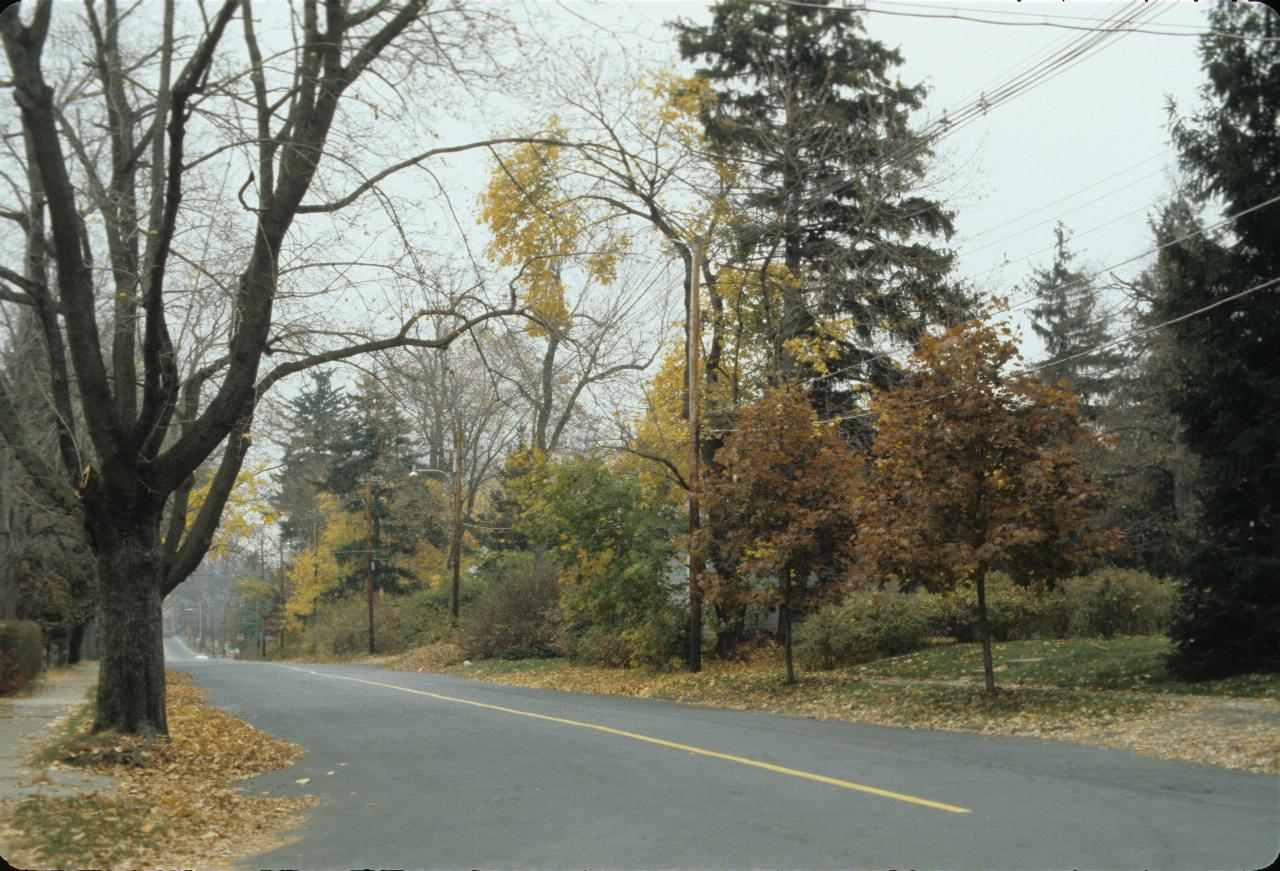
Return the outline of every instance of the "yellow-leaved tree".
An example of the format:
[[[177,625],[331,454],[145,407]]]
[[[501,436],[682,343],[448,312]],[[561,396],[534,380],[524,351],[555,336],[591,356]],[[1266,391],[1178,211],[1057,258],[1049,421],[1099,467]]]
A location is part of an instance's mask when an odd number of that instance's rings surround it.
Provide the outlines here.
[[[286,618],[294,626],[313,614],[319,604],[339,591],[346,571],[340,564],[334,552],[351,547],[365,538],[365,520],[356,513],[342,511],[338,497],[326,492],[317,494],[317,513],[323,520],[323,524],[311,547],[305,548],[296,554],[285,572],[287,586],[290,592],[284,607]]]
[[[270,483],[266,462],[242,469],[228,498],[208,553],[210,557],[217,559],[227,555],[253,538],[265,527],[277,522],[279,515],[270,505],[269,496]],[[187,506],[187,529],[192,523],[207,499],[216,470],[210,467],[202,484],[192,490]]]
[[[570,173],[571,150],[563,146],[528,143],[513,147],[506,155],[495,154],[495,164],[490,173],[489,183],[479,197],[481,211],[479,221],[487,225],[493,237],[488,252],[500,265],[519,268],[518,285],[523,289],[526,306],[543,322],[530,321],[527,330],[534,336],[545,336],[569,327],[569,308],[565,298],[565,270],[577,266],[592,280],[606,286],[614,281],[619,257],[626,244],[625,233],[611,237],[597,225],[581,199],[568,193],[561,180]],[[556,118],[550,118],[545,128],[551,138],[564,139],[568,136]]]

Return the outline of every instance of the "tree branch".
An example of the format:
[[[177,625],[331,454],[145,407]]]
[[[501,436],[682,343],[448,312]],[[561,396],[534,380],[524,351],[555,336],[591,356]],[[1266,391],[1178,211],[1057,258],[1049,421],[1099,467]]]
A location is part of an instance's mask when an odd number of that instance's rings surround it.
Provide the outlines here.
[[[18,412],[11,399],[2,380],[0,380],[0,435],[13,451],[24,469],[37,486],[60,509],[74,516],[79,512],[79,504],[68,480],[46,461],[44,453],[32,443],[28,434],[19,419]]]
[[[507,144],[538,144],[552,146],[572,146],[573,143],[561,140],[538,137],[504,137],[458,145],[429,149],[383,170],[363,182],[351,192],[340,199],[327,203],[298,206],[298,214],[329,212],[336,211],[348,206],[384,179],[402,170],[420,163],[433,157]]]

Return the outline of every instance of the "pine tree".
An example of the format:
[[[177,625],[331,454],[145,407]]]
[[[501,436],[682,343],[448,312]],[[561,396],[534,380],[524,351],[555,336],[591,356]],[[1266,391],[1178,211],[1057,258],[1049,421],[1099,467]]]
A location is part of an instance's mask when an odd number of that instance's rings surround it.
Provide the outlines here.
[[[1086,452],[1097,465],[1097,475],[1106,488],[1105,506],[1099,518],[1101,527],[1117,531],[1120,545],[1108,561],[1163,576],[1180,576],[1184,571],[1195,532],[1197,475],[1195,458],[1184,441],[1182,421],[1168,408],[1168,392],[1177,385],[1180,348],[1171,331],[1158,327],[1164,318],[1153,309],[1169,279],[1165,262],[1156,262],[1125,287],[1131,302],[1130,328],[1140,333],[1125,343],[1126,359],[1117,371],[1095,423],[1108,444],[1104,450]],[[1189,236],[1181,245],[1196,244],[1194,234],[1202,229],[1188,200],[1179,196],[1150,224],[1157,246],[1175,243],[1178,238]]]
[[[1124,358],[1119,348],[1102,348],[1111,338],[1108,327],[1097,307],[1097,288],[1091,276],[1074,266],[1075,254],[1069,249],[1070,233],[1060,222],[1055,229],[1054,259],[1050,266],[1033,272],[1030,288],[1042,301],[1031,310],[1033,332],[1044,342],[1046,354],[1040,364],[1045,366],[1045,380],[1055,383],[1063,382],[1066,389],[1080,398],[1083,413],[1093,419],[1114,388],[1116,373]]]
[[[474,536],[480,546],[487,554],[481,565],[493,565],[502,554],[534,549],[528,538],[518,527],[520,506],[512,493],[513,484],[528,469],[530,461],[535,457],[535,450],[522,445],[511,452],[496,477],[495,485],[488,495],[484,509],[477,514]]]
[[[1187,566],[1182,609],[1174,628],[1174,670],[1187,677],[1209,677],[1261,670],[1280,671],[1280,648],[1274,634],[1280,619],[1280,379],[1280,289],[1274,285],[1170,326],[1178,348],[1176,384],[1170,393],[1170,406],[1184,423],[1186,442],[1199,459],[1201,471],[1201,540]],[[1207,77],[1200,111],[1190,119],[1174,118],[1173,139],[1201,205],[1220,202],[1231,215],[1280,195],[1280,19],[1263,5],[1224,4],[1209,11],[1213,32],[1201,38],[1201,54]],[[1274,206],[1232,219],[1229,236],[1219,241],[1196,238],[1163,250],[1161,260],[1166,279],[1155,313],[1164,320],[1182,316],[1280,276],[1280,235]]]
[[[289,434],[284,451],[281,471],[273,478],[280,488],[273,505],[281,515],[280,527],[285,541],[313,544],[324,521],[317,515],[317,495],[327,480],[331,463],[331,452],[352,402],[341,388],[333,385],[331,372],[324,370],[311,370],[309,384],[292,400],[286,404],[285,421]]]
[[[769,321],[775,381],[815,371],[845,369],[845,379],[875,379],[886,370],[867,368],[877,339],[914,340],[928,323],[947,320],[964,301],[946,281],[953,254],[931,246],[952,233],[952,215],[937,202],[913,193],[925,175],[928,152],[910,128],[910,112],[920,107],[925,88],[904,86],[892,73],[902,60],[898,52],[864,35],[860,12],[848,7],[757,3],[746,0],[727,0],[715,6],[710,26],[674,23],[682,58],[699,65],[698,73],[710,80],[717,97],[703,117],[708,140],[724,159],[752,182],[736,203],[736,259],[760,275],[776,275],[763,308]],[[809,391],[818,403],[832,408],[832,380]]]
[[[373,560],[374,587],[379,590],[398,593],[412,575],[399,558],[414,553],[419,530],[411,528],[412,511],[395,510],[406,498],[402,491],[411,486],[409,476],[420,457],[412,447],[411,428],[392,397],[376,378],[367,376],[362,379],[337,437],[332,444],[332,460],[325,488],[338,496],[344,509],[364,515],[370,532],[366,537],[334,553],[347,571],[346,587],[359,589],[365,582],[369,558]]]

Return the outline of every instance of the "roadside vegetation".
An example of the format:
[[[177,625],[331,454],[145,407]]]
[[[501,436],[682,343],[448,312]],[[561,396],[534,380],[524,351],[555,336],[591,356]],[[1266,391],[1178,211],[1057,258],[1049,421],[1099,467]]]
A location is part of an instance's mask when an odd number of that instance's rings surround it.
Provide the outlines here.
[[[237,858],[277,845],[286,832],[301,822],[301,811],[315,802],[309,798],[285,798],[250,795],[237,781],[290,765],[303,754],[297,746],[262,733],[230,713],[209,706],[204,699],[206,692],[193,686],[186,675],[170,672],[167,710],[171,738],[150,741],[137,736],[92,732],[93,701],[70,715],[62,730],[32,754],[31,767],[36,772],[59,767],[73,767],[114,778],[114,785],[86,793],[27,796],[3,810],[7,861],[19,867],[189,867],[232,864]]]

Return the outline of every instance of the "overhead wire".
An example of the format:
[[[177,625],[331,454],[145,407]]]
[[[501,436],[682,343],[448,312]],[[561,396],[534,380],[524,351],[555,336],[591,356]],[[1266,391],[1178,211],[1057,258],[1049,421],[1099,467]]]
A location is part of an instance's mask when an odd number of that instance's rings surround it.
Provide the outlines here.
[[[1280,202],[1280,194],[1254,205],[1225,216],[1216,222],[1178,236],[1163,243],[1155,245],[1137,254],[1084,275],[1070,282],[1046,288],[1034,294],[993,309],[988,315],[995,317],[1024,307],[1057,292],[1088,285],[1094,280],[1114,270],[1200,235],[1204,235],[1224,227],[1241,217]],[[872,363],[898,355],[912,352],[915,347],[905,344],[829,373],[821,374],[797,382],[801,387],[823,381],[852,370],[864,368]],[[733,404],[717,408],[716,413],[728,412],[751,402],[744,400]]]
[[[870,166],[822,185],[789,205],[790,210],[799,211],[825,200],[842,188],[861,180],[879,175],[889,166],[915,157],[955,132],[991,111],[1064,72],[1123,36],[1122,25],[1145,17],[1152,18],[1165,12],[1161,7],[1127,6],[1106,17],[1107,26],[1068,41],[1066,45],[1022,71],[1015,70],[997,79],[990,94],[985,90],[957,105],[944,110],[940,118],[908,138],[906,142]],[[756,221],[722,230],[719,235],[740,234],[745,230],[756,230],[760,236],[777,231],[776,222]],[[860,11],[855,7],[817,7],[826,9]],[[756,0],[765,3],[782,3],[786,5],[783,0]],[[1034,60],[1038,55],[1034,53],[1027,60]]]
[[[790,206],[797,209],[821,201],[858,178],[878,174],[892,164],[912,158],[993,109],[1010,101],[1084,61],[1127,33],[1138,31],[1134,24],[1153,21],[1165,9],[1140,6],[1120,8],[1101,19],[1100,26],[1074,29],[1087,31],[1086,35],[1068,40],[1065,46],[1051,45],[1042,52],[1046,56],[1038,60],[1036,52],[1023,62],[1037,61],[1025,69],[1012,71],[997,79],[990,94],[984,89],[955,108],[944,110],[942,116],[870,167],[853,176],[835,179]],[[1150,156],[1133,166],[1027,214],[1033,214],[1124,174],[1155,158]],[[900,348],[869,358],[843,370],[809,379],[806,383],[827,379],[851,368],[859,368],[910,348]],[[796,3],[789,0],[756,0],[760,2],[813,7],[831,11],[845,9],[864,11],[863,7]],[[741,234],[744,226],[738,225],[709,235],[703,242],[732,233]],[[776,229],[774,223],[755,222],[744,228],[770,232]],[[1072,209],[1068,213],[1090,205],[1116,192],[1112,191]],[[991,228],[974,238],[978,238],[1021,219],[1017,218]],[[1029,231],[1032,227],[983,246],[984,248]],[[1121,188],[1126,189],[1152,176],[1148,175]],[[1010,309],[1028,304],[1033,298],[1021,301]]]
[[[1156,152],[1125,168],[1085,187],[1043,205],[974,234],[959,237],[958,242],[970,242],[1030,217],[1122,176],[1158,158],[1165,157],[1172,153],[1173,149],[1169,148],[1161,152]],[[1141,178],[1140,182],[1166,171],[1162,168]],[[1126,188],[1118,188],[1111,191],[1113,193]]]
[[[1113,12],[1102,19],[1106,26],[1089,29],[1088,35],[1069,40],[1065,46],[1055,49],[1057,42],[1044,51],[1048,55],[1021,72],[1013,71],[998,79],[989,99],[985,88],[958,109],[944,111],[940,118],[862,175],[876,174],[891,163],[909,158],[994,108],[1011,100],[1081,62],[1131,30],[1128,25],[1141,20],[1150,21],[1162,13],[1164,9],[1145,7],[1126,7]],[[807,384],[828,379],[851,369],[864,367],[894,354],[910,350],[910,346],[893,349],[832,373],[816,376],[803,382]],[[811,203],[827,197],[853,179],[839,179],[805,198]],[[765,3],[781,3],[785,5],[808,5],[825,10],[850,9],[858,11],[857,7],[789,3],[785,0],[756,0]],[[1089,187],[1095,187],[1153,159],[1149,157],[1133,166]],[[1103,199],[1105,195],[1069,210],[1074,211]],[[1029,228],[1004,238],[1012,238],[1034,228]],[[1027,304],[1033,299],[1021,300],[1014,308]],[[742,232],[741,226],[723,232]],[[1037,58],[1034,52],[1022,65]],[[948,117],[948,111],[956,111],[955,117]],[[763,223],[757,223],[755,227],[764,229]],[[1063,288],[1053,288],[1041,295]],[[1115,268],[1131,260],[1107,268]],[[740,402],[724,410],[732,410]],[[982,246],[989,247],[1002,240]],[[797,207],[804,207],[805,199]],[[1129,188],[1138,181],[1125,186]]]
[[[901,4],[902,7],[948,10],[945,14],[909,11],[905,8],[889,9],[883,6],[894,5],[881,0],[874,6],[864,3],[823,4],[801,0],[753,0],[756,2],[819,9],[849,9],[879,15],[927,19],[947,19],[1001,26],[1028,27],[1045,27],[1079,31],[1094,31],[1100,29],[1083,24],[1071,24],[1048,20],[1034,21],[1004,21],[978,17],[972,11],[962,11],[956,8],[911,2]],[[1234,33],[1211,29],[1197,29],[1196,25],[1169,23],[1161,26],[1183,28],[1183,31],[1155,30],[1135,26],[1127,28],[1124,32],[1149,35],[1187,37],[1202,37],[1207,36],[1244,41],[1274,42],[1280,38]],[[1092,21],[1087,17],[1050,14],[1029,11],[997,10],[981,10],[981,15],[1021,15],[1068,21]]]
[[[1255,293],[1280,284],[1280,275],[1267,280],[1198,308],[1162,322],[1133,331],[1081,352],[1036,366],[1012,371],[1009,376],[1033,374],[1125,343],[1133,339],[1202,314]],[[876,416],[877,412],[867,410],[818,420],[817,426]],[[943,399],[956,393],[952,389],[913,403],[908,407],[916,407]],[[707,432],[724,433],[739,432],[740,428],[707,428]]]
[[[1144,15],[1149,21],[1164,10],[1138,7],[1118,10],[1103,18],[1110,26],[1066,41],[1066,45],[1053,51],[1020,73],[1016,69],[995,80],[997,85],[988,99],[985,89],[979,92],[976,100],[971,99],[956,110],[957,121],[950,120],[945,110],[942,117],[870,169],[859,173],[864,177],[878,173],[891,163],[914,157],[920,151],[998,106],[1009,101],[1077,64],[1121,36],[1120,25],[1141,19]],[[846,177],[817,190],[792,207],[797,209],[824,199],[854,179]],[[883,354],[857,364],[863,367],[887,355]],[[761,223],[755,225],[756,229],[770,231],[775,228]],[[742,233],[740,225],[721,233]],[[1032,53],[1021,65],[1036,59],[1039,53]],[[1054,49],[1059,43],[1053,43],[1046,51]],[[828,9],[845,7],[821,7]]]

